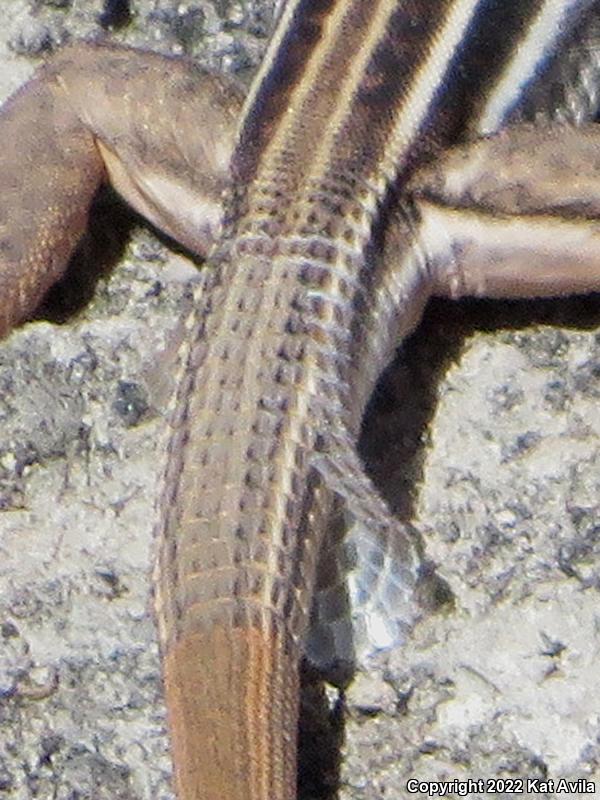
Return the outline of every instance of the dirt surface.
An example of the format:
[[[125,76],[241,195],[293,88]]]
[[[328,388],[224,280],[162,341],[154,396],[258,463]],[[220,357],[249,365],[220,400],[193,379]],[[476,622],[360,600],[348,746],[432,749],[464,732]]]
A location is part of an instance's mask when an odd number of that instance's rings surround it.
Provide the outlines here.
[[[405,647],[383,657],[351,685],[343,724],[339,800],[427,797],[407,789],[407,780],[539,778],[538,784],[507,784],[494,796],[473,785],[467,797],[600,797],[600,696],[596,689],[600,628],[597,591],[600,584],[600,416],[599,301],[592,299],[542,303],[434,303],[380,386],[368,416],[362,451],[377,482],[396,510],[421,526],[429,554],[455,593],[455,608],[422,624]],[[187,298],[195,267],[107,201],[99,211],[104,220],[84,249],[84,267],[99,253],[103,268],[92,289],[76,285],[77,311],[57,325],[57,310],[73,299],[54,300],[52,318],[23,326],[0,345],[0,799],[169,800],[172,796],[150,588],[154,485],[163,460],[168,340]],[[95,0],[2,0],[5,23],[0,34],[0,91],[4,97],[27,77],[46,51],[73,37],[98,37],[195,55],[200,61],[247,79],[264,46],[271,19],[269,2],[139,0],[130,4]],[[560,793],[560,778],[595,780],[596,792]],[[336,780],[325,768],[322,783]],[[122,218],[132,234],[123,239]]]

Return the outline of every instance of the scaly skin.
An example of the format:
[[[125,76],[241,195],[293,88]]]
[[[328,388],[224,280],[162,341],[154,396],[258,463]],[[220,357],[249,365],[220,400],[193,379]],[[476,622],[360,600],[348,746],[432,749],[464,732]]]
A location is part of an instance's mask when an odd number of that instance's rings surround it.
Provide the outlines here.
[[[159,508],[160,557],[156,580],[157,609],[180,800],[294,800],[298,665],[314,592],[315,569],[334,492],[363,524],[375,528],[401,552],[408,627],[420,614],[411,596],[420,576],[417,547],[374,495],[353,448],[365,401],[392,348],[391,317],[398,317],[405,333],[431,290],[407,225],[398,241],[395,288],[377,256],[369,251],[374,225],[392,179],[404,183],[421,160],[454,140],[465,124],[459,105],[455,118],[442,91],[453,55],[479,5],[475,2],[413,4],[409,12],[393,3],[356,1],[312,3],[298,20],[284,18],[283,30],[301,51],[298,55],[288,44],[270,54],[272,72],[261,75],[246,107],[233,160],[237,189],[228,201],[223,241],[213,258],[215,273],[187,323],[187,333],[178,357],[179,379],[172,414],[173,434]],[[60,268],[83,226],[91,193],[106,171],[121,191],[152,217],[147,189],[163,178],[146,170],[142,186],[122,173],[114,139],[82,103],[83,90],[73,65],[99,51],[72,50],[49,67],[44,77],[11,105],[3,120],[9,133],[23,121],[14,110],[32,103],[58,109],[57,97],[67,95],[67,113],[60,111],[55,126],[70,155],[58,169],[61,154],[49,148],[49,193],[35,215],[36,229],[23,248],[8,249],[5,330],[28,313],[50,281],[37,266],[43,253],[54,253]],[[222,177],[217,167],[213,181],[203,163],[202,185],[193,187],[207,207],[214,203]],[[173,229],[181,239],[198,221],[182,223],[178,214]],[[71,216],[56,212],[55,198],[62,188]],[[115,91],[109,80],[101,89],[98,106]],[[207,109],[213,108],[209,93],[196,87]],[[112,98],[129,100],[129,83]],[[378,340],[373,327],[383,322],[386,333]],[[198,250],[206,237],[186,241]],[[103,50],[110,60],[120,61],[119,53]],[[177,185],[180,198],[193,194]]]

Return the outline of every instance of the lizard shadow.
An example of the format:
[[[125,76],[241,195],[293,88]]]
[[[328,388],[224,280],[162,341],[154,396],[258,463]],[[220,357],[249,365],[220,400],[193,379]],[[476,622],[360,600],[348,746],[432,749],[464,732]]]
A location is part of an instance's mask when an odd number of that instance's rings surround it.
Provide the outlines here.
[[[562,327],[577,330],[592,330],[600,326],[600,293],[557,299],[501,301],[493,300],[471,300],[455,301],[435,299],[430,302],[419,326],[400,348],[395,359],[381,377],[365,412],[359,445],[361,456],[373,481],[396,515],[405,520],[410,520],[414,514],[418,489],[423,477],[428,429],[436,412],[438,387],[447,371],[459,362],[466,342],[478,332],[499,333],[516,333],[540,326]]]
[[[69,321],[80,312],[92,301],[100,281],[111,273],[123,256],[132,231],[137,221],[135,215],[118,197],[112,190],[103,186],[97,193],[90,210],[87,228],[75,250],[64,273],[58,281],[51,286],[41,303],[34,313],[33,319],[42,319],[58,324],[63,324]]]
[[[83,311],[98,293],[98,285],[115,270],[125,255],[134,230],[138,227],[151,230],[158,241],[172,252],[182,254],[199,268],[203,260],[151,225],[127,205],[110,186],[102,186],[97,193],[90,210],[87,228],[71,258],[64,274],[48,291],[32,318],[45,320],[58,324],[67,323]],[[153,254],[149,250],[146,257],[151,258]]]

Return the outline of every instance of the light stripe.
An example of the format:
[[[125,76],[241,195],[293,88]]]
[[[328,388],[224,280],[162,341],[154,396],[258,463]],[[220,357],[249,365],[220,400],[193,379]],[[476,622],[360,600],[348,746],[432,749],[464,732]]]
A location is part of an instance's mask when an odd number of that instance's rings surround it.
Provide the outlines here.
[[[392,181],[397,173],[399,161],[407,152],[426,119],[435,95],[442,89],[441,80],[446,73],[480,5],[481,0],[457,0],[450,5],[449,12],[442,27],[436,33],[427,59],[414,76],[411,87],[395,116],[395,124],[379,167],[381,174],[387,182]]]
[[[269,167],[266,171],[267,180],[271,171],[277,172],[279,166],[279,156],[283,150],[286,142],[290,142],[290,133],[297,125],[302,108],[319,83],[319,79],[328,56],[332,53],[332,44],[337,42],[340,30],[339,13],[339,1],[325,19],[323,34],[320,41],[313,51],[302,73],[302,80],[295,86],[290,98],[289,106],[280,115],[280,124],[262,156],[261,161]],[[354,7],[352,2],[349,7]]]
[[[304,0],[287,0],[284,4],[268,46],[264,56],[251,84],[250,90],[245,99],[240,117],[241,128],[253,106],[257,96],[262,87],[265,78],[272,68],[273,62],[284,38],[293,24],[293,20],[299,5]]]
[[[525,37],[514,47],[512,60],[502,71],[496,86],[490,90],[488,99],[479,117],[474,123],[472,129],[480,135],[492,133],[500,129],[507,115],[520,99],[524,89],[535,75],[536,71],[554,51],[557,40],[563,34],[568,14],[573,20],[576,14],[585,11],[587,7],[591,6],[594,0],[546,0],[529,26]]]
[[[395,11],[395,4],[386,0],[378,3],[378,7],[373,13],[373,19],[369,26],[369,35],[352,63],[352,67],[345,76],[340,85],[339,94],[341,101],[335,114],[329,119],[325,135],[315,157],[312,161],[311,175],[316,181],[327,173],[328,169],[332,162],[337,142],[337,138],[344,120],[352,110],[353,102],[364,77],[365,72],[373,56],[375,50],[385,36],[390,20]],[[374,192],[378,197],[384,188],[376,175],[373,185]],[[369,175],[368,180],[374,179]]]

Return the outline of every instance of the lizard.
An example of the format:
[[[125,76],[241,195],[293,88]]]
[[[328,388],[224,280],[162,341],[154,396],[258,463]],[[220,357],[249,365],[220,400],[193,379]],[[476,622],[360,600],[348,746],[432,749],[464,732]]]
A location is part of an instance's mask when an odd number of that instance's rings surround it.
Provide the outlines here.
[[[381,530],[387,532],[386,536],[389,532],[389,530],[395,527],[393,522],[387,518],[385,510],[377,503],[373,506],[373,501],[369,500],[367,494],[369,493],[358,492],[358,497],[354,500],[358,504],[353,511],[360,517],[360,512],[363,512],[365,507],[367,509],[366,518],[371,524],[378,525],[377,521],[381,516]],[[282,779],[280,775],[278,778],[273,777],[268,771],[271,766],[263,764],[261,769],[267,769],[267,773],[258,775],[253,778],[245,778],[242,780],[253,780],[256,782],[251,784],[253,786],[261,784],[268,785],[269,787],[268,791],[272,793],[264,796],[289,796],[281,794],[283,784],[284,782],[287,786],[286,792],[294,791],[289,788],[292,782],[290,775],[294,770],[293,766],[291,767],[287,766],[288,772],[286,772],[287,777]],[[348,489],[341,480],[338,468],[338,474],[336,474],[336,464],[326,464],[326,460],[319,455],[319,467],[316,471],[323,477],[320,473],[325,473],[326,479],[332,483],[339,495],[344,496],[348,494]],[[420,205],[422,219],[426,225],[432,225],[434,228],[438,223],[435,216],[436,210],[434,206],[433,208],[425,201]],[[119,164],[118,158],[116,161],[110,152],[110,146],[109,144],[108,149],[103,141],[99,149],[103,152],[104,162],[107,166],[110,173],[112,168],[113,173],[117,171]],[[356,419],[360,418],[360,409],[362,405],[364,405],[366,395],[370,387],[368,383],[372,384],[373,379],[372,376],[370,381],[366,381],[366,388],[364,391],[365,396],[361,397],[357,400],[358,410],[354,414],[354,422],[348,426],[351,432],[355,435],[356,431],[355,429],[357,424]],[[18,302],[11,302],[4,307],[13,313],[14,309],[16,309],[16,316],[9,318],[6,323],[6,328],[12,326],[18,316],[22,316],[24,312],[24,307],[19,308]],[[66,230],[69,234],[81,228],[82,222],[77,220],[70,220],[66,227],[61,219],[59,226],[60,230]],[[61,81],[68,83],[69,79],[73,80],[72,74],[70,77],[67,69],[65,69],[64,62],[58,71]],[[248,142],[245,143],[245,147],[239,152],[246,153],[252,149],[251,144],[254,144],[253,135],[260,139],[256,130],[253,130]],[[352,454],[345,453],[345,457],[351,459],[348,463],[355,470],[358,475],[360,472],[352,460]],[[171,622],[163,630],[163,642],[169,638],[169,627],[173,627]],[[440,285],[439,291],[457,291],[455,284],[451,287]],[[591,280],[587,272],[585,272],[583,276],[584,283],[581,288],[588,288],[588,283],[585,282]],[[85,55],[88,51],[84,49],[83,51],[77,51],[77,60],[78,62],[85,57]],[[386,358],[381,358],[373,360],[374,373],[379,365]],[[235,715],[239,709],[239,704],[236,704],[234,700],[233,703],[234,707],[229,709],[229,713]],[[272,753],[271,755],[274,760],[274,764],[281,763],[286,763],[281,755],[278,762],[277,756]],[[183,781],[182,797],[187,796],[186,792],[193,791],[185,788],[185,784],[186,778],[179,779]],[[288,739],[285,743],[285,749],[288,753],[292,751],[293,747],[290,741]],[[193,719],[196,718],[196,712],[192,712],[192,716],[188,725],[184,726],[188,728],[193,725]],[[314,301],[318,306],[319,302],[319,291],[314,291]],[[60,252],[61,247],[65,247],[67,251],[73,242],[69,241],[66,245],[59,244],[58,249]],[[163,598],[168,595],[170,590],[168,584],[167,587],[162,590],[163,594]],[[168,613],[164,612],[164,607],[167,603],[167,601],[163,599],[162,601],[159,599],[159,604],[163,602],[163,615],[168,617]],[[388,5],[387,9],[382,9],[382,13],[389,13],[395,9]],[[181,681],[177,678],[171,683],[177,686],[186,681]],[[292,714],[288,707],[285,711],[286,715],[293,719],[293,712]],[[353,9],[352,10],[348,4],[348,9],[343,8],[343,13],[352,13]],[[318,486],[317,487],[313,487],[315,494],[318,498],[320,490]],[[179,748],[185,750],[187,746],[185,742],[181,743],[180,740]],[[424,186],[427,184],[421,179],[419,191],[422,191]],[[169,645],[165,648],[167,659],[169,656],[169,650],[173,648]],[[306,618],[308,613],[307,609],[305,608],[300,615]],[[220,646],[215,649],[216,656],[220,656],[221,652]],[[342,417],[343,408],[341,407],[335,411],[340,414],[340,420]],[[231,790],[231,796],[237,796],[232,792],[236,791],[233,788],[227,787],[227,791]],[[276,729],[286,727],[276,722],[275,727]],[[219,784],[219,791],[225,792],[226,790],[222,788],[225,784]],[[34,297],[33,300],[29,297],[27,302],[30,304],[38,299]],[[209,103],[209,108],[213,109],[214,107],[212,98]],[[67,60],[73,57],[72,54],[67,53],[65,57]],[[184,716],[187,712],[182,709],[179,713],[180,716]],[[383,189],[379,193],[375,192],[375,196],[378,197],[383,194]],[[186,757],[188,758],[193,762],[195,757],[192,755]],[[198,780],[197,776],[189,778],[190,781]],[[191,230],[196,231],[198,230],[197,226],[193,225]],[[238,791],[246,791],[249,786],[245,786],[243,790],[238,788]],[[198,247],[196,242],[191,242],[192,246],[196,248]],[[536,283],[535,291],[542,291]],[[327,447],[323,446],[323,452],[327,455]],[[293,686],[291,694],[295,696],[295,686]],[[190,771],[196,775],[195,768],[191,768]],[[228,779],[221,776],[218,780],[226,780]],[[248,644],[245,640],[243,646],[247,648]],[[292,659],[293,663],[297,660],[296,655]],[[553,280],[556,281],[557,274],[553,275]],[[408,326],[412,320],[408,320],[405,324]],[[479,257],[475,258],[475,262],[479,263]],[[202,719],[202,713],[200,713],[197,718]],[[127,197],[128,193],[126,187],[124,192]],[[241,771],[241,766],[238,770],[238,778]],[[117,186],[119,183],[119,177],[117,173]],[[171,480],[167,480],[167,485],[173,482]],[[288,697],[285,703],[289,702],[293,705]],[[458,33],[463,33],[459,25],[459,29]],[[38,297],[41,290],[38,286]],[[328,426],[333,427],[332,423],[330,421]],[[58,69],[56,63],[55,64],[54,69]],[[265,98],[262,98],[261,102],[265,102]],[[75,211],[77,211],[79,207],[75,206]],[[555,284],[552,291],[556,291]],[[184,665],[187,660],[184,658],[183,661]],[[394,247],[398,246],[396,242],[393,246]],[[518,290],[522,293],[525,289]],[[335,443],[335,436],[333,436],[334,445]],[[268,119],[268,107],[266,118]],[[428,216],[429,212],[434,216]],[[260,688],[255,686],[253,690]],[[250,690],[244,689],[244,693]],[[267,723],[270,725],[275,723],[269,723],[267,719]],[[287,12],[291,14],[294,12],[292,11]],[[408,235],[405,229],[404,234]],[[249,479],[252,485],[253,480]],[[322,524],[316,527],[323,527]],[[328,470],[332,470],[332,475]],[[174,669],[178,669],[177,664]],[[206,710],[204,710],[203,714],[206,714]],[[246,757],[244,754],[243,756],[244,760]],[[263,115],[262,120],[266,117]],[[448,226],[447,222],[443,223]],[[567,231],[568,226],[564,229]],[[28,97],[32,97],[30,93]],[[392,241],[397,242],[393,238]],[[434,253],[434,257],[438,256]],[[60,260],[64,261],[64,257]],[[17,301],[20,297],[16,297]],[[178,714],[175,710],[174,714]],[[185,762],[185,758],[181,759]],[[289,23],[289,18],[286,22]],[[452,220],[452,215],[449,216]],[[166,226],[168,231],[169,230],[168,226]],[[29,309],[29,304],[26,309]],[[293,620],[293,615],[290,616]],[[159,591],[159,598],[161,595]],[[169,684],[167,680],[167,687]],[[212,707],[212,700],[210,704]],[[130,54],[131,58],[134,57]],[[293,8],[293,5],[289,8]],[[285,31],[285,25],[283,29]],[[365,25],[365,31],[367,30]],[[411,315],[407,315],[409,318]],[[192,793],[190,796],[194,796]],[[229,796],[226,793],[225,796]],[[321,511],[320,513],[325,513]]]

